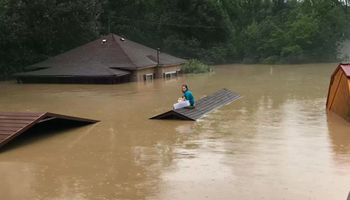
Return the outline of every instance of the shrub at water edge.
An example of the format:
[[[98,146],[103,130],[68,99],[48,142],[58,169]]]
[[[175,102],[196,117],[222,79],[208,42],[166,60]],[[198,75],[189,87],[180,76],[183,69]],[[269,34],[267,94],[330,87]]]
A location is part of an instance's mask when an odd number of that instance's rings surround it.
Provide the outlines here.
[[[194,59],[190,59],[184,65],[183,64],[181,69],[183,73],[200,73],[211,72],[212,70],[212,68],[210,66],[203,63],[198,60]]]

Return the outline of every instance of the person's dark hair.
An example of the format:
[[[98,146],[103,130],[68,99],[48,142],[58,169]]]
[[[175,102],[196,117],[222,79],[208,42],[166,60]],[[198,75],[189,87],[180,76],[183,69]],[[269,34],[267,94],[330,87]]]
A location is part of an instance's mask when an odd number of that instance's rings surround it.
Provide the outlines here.
[[[186,92],[188,90],[188,86],[185,84],[184,84],[181,86],[186,88]]]

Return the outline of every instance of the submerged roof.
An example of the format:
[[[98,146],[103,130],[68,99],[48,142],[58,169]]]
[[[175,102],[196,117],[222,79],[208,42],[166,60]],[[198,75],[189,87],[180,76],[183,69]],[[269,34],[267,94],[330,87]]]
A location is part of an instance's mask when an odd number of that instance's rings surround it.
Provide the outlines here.
[[[157,66],[157,50],[147,47],[114,34],[110,34],[71,50],[30,66],[27,68],[37,71],[26,72],[17,74],[17,76],[121,76],[129,74],[128,70],[135,70],[144,68]],[[159,62],[161,66],[182,64],[186,60],[163,53],[160,53],[159,58]]]
[[[18,76],[71,76],[76,76],[81,77],[79,76],[90,77],[97,77],[114,76],[118,77],[130,74],[130,72],[122,70],[105,67],[99,67],[96,65],[85,65],[81,66],[73,65],[67,65],[69,66],[55,67],[51,67],[35,71],[31,71],[22,73],[15,74]]]
[[[0,112],[0,147],[6,144],[34,126],[40,123],[40,124],[48,121],[59,120],[69,121],[76,122],[84,124],[89,124],[99,122],[96,120],[81,118],[68,116],[45,112],[46,113],[32,113],[10,112]]]
[[[217,91],[209,96],[204,97],[197,101],[195,107],[192,109],[184,108],[173,110],[168,111],[159,115],[155,116],[149,119],[172,119],[189,120],[194,121],[202,117],[211,111],[228,104],[240,98],[240,95],[225,88],[222,89]]]

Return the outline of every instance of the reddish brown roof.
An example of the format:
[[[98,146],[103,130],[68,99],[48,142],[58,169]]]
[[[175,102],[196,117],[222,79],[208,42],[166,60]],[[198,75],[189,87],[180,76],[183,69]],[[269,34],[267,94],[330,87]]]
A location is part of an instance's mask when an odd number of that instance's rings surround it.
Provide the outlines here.
[[[96,76],[123,76],[129,74],[129,71],[144,68],[157,66],[157,51],[137,43],[126,39],[114,34],[109,34],[89,43],[53,57],[39,63],[29,66],[28,69],[36,70],[34,71],[16,74],[18,77],[33,76]],[[173,65],[185,63],[185,60],[163,53],[160,53],[160,65]]]
[[[0,147],[4,145],[23,133],[35,125],[44,122],[51,120],[58,119],[62,119],[72,121],[76,121],[85,123],[89,124],[90,123],[95,123],[99,121],[94,120],[74,117],[62,115],[51,113],[29,113],[7,112],[0,112]]]
[[[341,67],[344,72],[348,78],[349,76],[350,78],[350,64],[340,64],[339,67]]]
[[[350,77],[350,64],[340,63],[334,71],[331,76],[332,77],[331,81],[331,83],[334,78],[337,72],[340,70],[344,71],[345,75],[348,77]]]

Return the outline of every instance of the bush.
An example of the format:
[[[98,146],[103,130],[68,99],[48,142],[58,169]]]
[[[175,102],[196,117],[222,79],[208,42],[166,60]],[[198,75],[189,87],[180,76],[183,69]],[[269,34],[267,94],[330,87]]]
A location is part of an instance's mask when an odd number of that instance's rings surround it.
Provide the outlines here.
[[[210,66],[203,63],[198,60],[194,59],[189,59],[182,67],[182,72],[185,73],[203,73],[212,71],[212,68]]]
[[[276,64],[280,62],[280,57],[278,56],[270,56],[266,58],[261,60],[261,63],[266,64]]]

